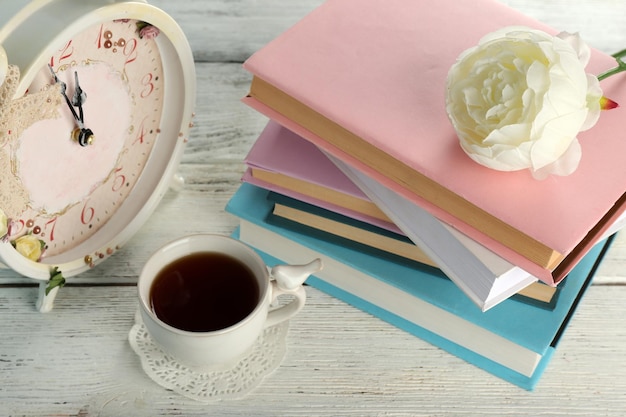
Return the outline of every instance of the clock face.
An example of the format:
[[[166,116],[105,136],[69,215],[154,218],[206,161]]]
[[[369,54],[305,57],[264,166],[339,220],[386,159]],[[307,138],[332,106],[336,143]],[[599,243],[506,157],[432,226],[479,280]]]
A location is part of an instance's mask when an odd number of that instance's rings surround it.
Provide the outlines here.
[[[4,195],[0,200],[1,207],[11,220],[8,239],[13,240],[25,234],[35,235],[44,245],[42,263],[51,258],[57,260],[65,253],[81,245],[100,230],[115,214],[136,186],[159,137],[164,99],[164,69],[156,39],[149,34],[153,28],[135,20],[125,19],[96,24],[77,34],[59,46],[30,86],[26,96],[34,95],[65,82],[67,95],[71,102],[79,87],[86,95],[80,106],[61,100],[56,118],[40,118],[37,104],[25,109],[20,122],[0,146],[0,189]],[[81,125],[72,111],[78,115],[82,109],[83,127],[93,131],[93,143],[82,146],[77,139],[77,130]],[[92,255],[86,251],[85,258],[88,264]]]

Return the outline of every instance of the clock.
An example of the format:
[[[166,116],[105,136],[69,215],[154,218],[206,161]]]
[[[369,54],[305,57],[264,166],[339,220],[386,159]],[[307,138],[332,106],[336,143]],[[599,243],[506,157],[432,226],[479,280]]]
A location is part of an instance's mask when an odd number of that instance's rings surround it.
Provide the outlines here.
[[[182,30],[168,14],[145,2],[95,0],[80,2],[72,0],[36,0],[24,5],[12,0],[7,5],[12,15],[1,18],[0,44],[6,53],[0,53],[0,246],[0,261],[20,274],[44,282],[40,310],[48,310],[59,285],[67,278],[94,267],[115,253],[143,224],[154,210],[174,178],[191,126],[195,96],[195,70],[192,52]]]

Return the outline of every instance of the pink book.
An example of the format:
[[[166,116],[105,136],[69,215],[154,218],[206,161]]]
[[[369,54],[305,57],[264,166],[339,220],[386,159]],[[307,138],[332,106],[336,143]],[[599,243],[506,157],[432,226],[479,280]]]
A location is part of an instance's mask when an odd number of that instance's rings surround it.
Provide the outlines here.
[[[274,121],[269,122],[251,148],[244,160],[248,168],[242,180],[297,199],[398,233],[402,233],[383,212],[376,208],[375,204],[350,180],[315,146]],[[346,199],[333,198],[338,194],[356,202],[355,204],[342,204]],[[286,184],[283,178],[294,179],[299,182]],[[369,212],[376,210],[375,215]],[[307,187],[311,183],[315,187]],[[359,210],[358,206],[366,209]],[[299,186],[304,183],[304,187]]]
[[[492,0],[481,0],[477,3],[442,0],[424,8],[422,1],[330,0],[252,56],[243,64],[255,77],[362,139],[367,146],[373,146],[476,207],[553,252],[545,259],[524,252],[524,247],[511,247],[457,215],[453,216],[435,200],[425,200],[386,173],[373,170],[371,161],[355,157],[351,150],[332,143],[329,137],[290,112],[278,111],[252,94],[245,102],[312,142],[326,152],[356,168],[497,253],[504,258],[548,282],[558,281],[624,210],[621,200],[626,189],[625,138],[620,133],[624,107],[603,113],[597,125],[578,136],[583,149],[582,160],[576,172],[568,177],[552,177],[542,181],[533,180],[528,172],[497,172],[476,164],[463,153],[445,111],[444,95],[447,72],[461,51],[475,45],[485,34],[508,25],[527,25],[553,34],[557,31]],[[601,82],[605,95],[626,104],[626,78],[620,75]],[[616,65],[612,57],[594,50],[587,71],[596,75]]]

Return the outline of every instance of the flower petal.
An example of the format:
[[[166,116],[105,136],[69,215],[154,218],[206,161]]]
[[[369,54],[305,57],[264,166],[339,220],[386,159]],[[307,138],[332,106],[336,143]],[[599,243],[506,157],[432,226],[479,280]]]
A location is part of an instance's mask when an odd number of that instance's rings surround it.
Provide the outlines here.
[[[583,41],[578,33],[570,33],[563,31],[556,36],[569,44],[573,48],[577,55],[583,67],[587,66],[591,56],[591,50],[589,46]]]
[[[600,113],[603,108],[603,102],[602,89],[600,88],[600,84],[597,78],[593,75],[587,74],[588,85],[587,96],[587,102],[588,114],[581,128],[581,131],[585,131],[594,126],[600,117]]]
[[[539,140],[534,141],[530,154],[532,165],[531,169],[537,170],[553,162],[561,157],[568,149],[571,145],[572,141],[576,140],[575,136],[578,132],[581,124],[586,116],[586,109],[580,111],[567,114],[549,120],[541,129]]]
[[[542,180],[551,175],[566,176],[574,172],[578,167],[582,154],[582,150],[578,140],[574,139],[564,154],[557,160],[537,170],[530,170],[534,179]]]

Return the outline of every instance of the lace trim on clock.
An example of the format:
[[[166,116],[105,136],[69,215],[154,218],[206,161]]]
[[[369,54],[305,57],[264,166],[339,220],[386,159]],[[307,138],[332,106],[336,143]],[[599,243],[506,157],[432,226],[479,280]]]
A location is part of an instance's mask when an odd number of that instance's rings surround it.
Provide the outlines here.
[[[27,207],[29,201],[29,197],[27,192],[24,188],[22,184],[16,176],[12,174],[11,168],[11,161],[8,154],[4,149],[0,149],[0,207],[9,219],[18,217]]]
[[[17,138],[29,127],[37,121],[59,117],[58,108],[62,103],[62,96],[60,90],[60,85],[49,86],[36,93],[28,93],[24,96],[14,100],[13,97],[17,89],[20,77],[19,68],[13,65],[9,65],[5,79],[0,88],[0,206],[8,217],[16,217],[25,209],[29,201],[28,193],[23,187],[20,180],[16,175],[16,166],[12,157]]]
[[[61,86],[57,84],[46,87],[40,91],[36,92],[30,92],[19,98],[14,100],[12,98],[15,94],[18,86],[20,75],[19,68],[13,65],[9,65],[6,77],[4,83],[0,87],[0,147],[2,147],[13,137],[19,137],[23,131],[36,122],[41,120],[59,117],[58,108],[62,103],[62,96],[60,90]]]
[[[152,340],[138,313],[135,324],[129,334],[129,344],[141,359],[143,370],[150,378],[163,387],[174,391],[184,396],[200,402],[207,403],[221,400],[241,398],[259,385],[262,380],[279,366],[286,352],[286,336],[288,332],[288,321],[265,329],[251,350],[237,362],[221,369],[209,370],[201,370],[193,369],[179,363],[170,356],[164,353]]]

